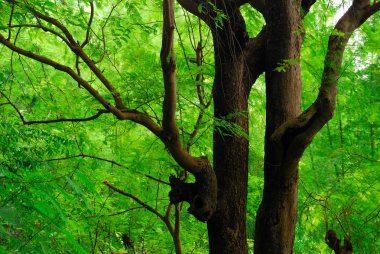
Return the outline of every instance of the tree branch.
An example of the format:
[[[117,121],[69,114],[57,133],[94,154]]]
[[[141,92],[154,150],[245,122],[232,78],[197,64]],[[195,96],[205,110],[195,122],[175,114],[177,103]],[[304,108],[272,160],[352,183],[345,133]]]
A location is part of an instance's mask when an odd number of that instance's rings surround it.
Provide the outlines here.
[[[162,44],[160,57],[164,80],[165,93],[163,105],[163,129],[166,135],[168,135],[170,139],[178,139],[178,128],[176,122],[176,57],[173,48],[174,30],[175,26],[174,21],[174,0],[163,0],[163,25]]]
[[[27,121],[15,104],[12,102],[10,100],[1,90],[0,93],[8,102],[0,105],[11,105],[15,110],[19,116],[19,117],[24,125],[41,124],[45,124],[61,122],[83,122],[90,121],[96,119],[105,113],[109,113],[109,111],[105,110],[98,110],[98,113],[90,117],[84,118],[63,118],[44,120],[37,120]]]
[[[94,98],[98,101],[110,112],[115,115],[118,119],[123,120],[130,120],[140,124],[146,127],[161,139],[163,139],[162,130],[148,115],[142,113],[135,110],[131,110],[127,109],[120,110],[114,106],[109,103],[105,98],[100,95],[98,91],[93,88],[90,84],[81,77],[73,70],[69,67],[61,64],[50,59],[33,53],[25,50],[16,46],[9,41],[2,35],[0,33],[0,43],[1,43],[13,51],[42,63],[46,64],[69,75],[88,91]]]
[[[120,110],[109,103],[105,98],[100,95],[98,91],[93,88],[90,84],[81,77],[73,70],[69,67],[61,64],[50,59],[33,53],[25,50],[16,46],[9,41],[2,35],[0,33],[0,43],[6,46],[11,50],[27,57],[48,65],[69,75],[88,91],[96,100],[100,102],[103,106],[120,120],[130,120],[140,124],[144,126],[152,132],[162,140],[164,140],[164,136],[162,134],[162,129],[147,115],[137,111],[138,110],[132,110],[126,109]]]
[[[59,21],[37,11],[31,7],[27,7],[33,14],[37,18],[49,23],[59,29],[67,40],[69,46],[74,53],[81,58],[112,94],[114,98],[116,106],[111,105],[104,97],[76,72],[68,66],[63,65],[48,58],[31,52],[19,47],[7,40],[4,36],[0,34],[0,42],[11,50],[29,58],[48,65],[58,70],[66,73],[76,81],[84,88],[98,101],[105,107],[106,111],[111,113],[121,120],[130,120],[135,122],[144,126],[161,139],[172,156],[181,167],[194,175],[197,181],[194,184],[196,190],[191,201],[190,211],[195,217],[203,221],[208,220],[212,215],[216,209],[217,195],[217,187],[216,178],[209,161],[206,157],[193,157],[185,150],[180,141],[176,121],[176,87],[175,56],[173,48],[174,24],[174,0],[164,0],[163,9],[164,22],[161,55],[161,61],[164,78],[165,94],[163,106],[163,129],[153,121],[151,117],[134,109],[129,109],[125,108],[120,99],[120,95],[94,63],[83,50],[81,45],[75,41],[72,35],[64,25]],[[21,119],[26,122],[19,110],[18,112]],[[88,26],[92,23],[89,21]]]
[[[199,1],[185,0],[177,0],[177,1],[185,10],[202,19],[201,17],[202,15],[199,11],[198,7],[199,5]]]
[[[285,148],[286,153],[286,158],[300,158],[305,149],[319,131],[333,116],[335,110],[337,89],[337,83],[340,76],[339,72],[342,62],[344,50],[352,33],[372,15],[380,9],[380,3],[370,4],[369,0],[354,0],[352,5],[337,23],[329,38],[328,49],[325,59],[323,74],[318,96],[314,103],[298,117],[286,122],[273,133],[272,139]],[[289,160],[289,163],[295,163],[295,160]]]
[[[71,45],[76,45],[76,42],[72,35],[66,27],[59,21],[58,20],[43,14],[37,11],[32,7],[27,7],[27,8],[37,19],[41,19],[53,25],[59,29],[61,30],[68,40]]]
[[[212,7],[208,2],[207,0],[177,0],[177,1],[185,10],[198,17],[203,21],[210,27],[211,27],[215,24],[213,24],[213,20],[212,18],[215,13],[214,9]]]
[[[205,107],[207,106],[204,99],[204,90],[202,86],[203,79],[203,72],[202,68],[203,62],[203,50],[202,41],[199,41],[196,50],[195,48],[196,56],[196,64],[198,68],[198,71],[196,77],[196,84],[198,99],[201,105]],[[208,101],[211,102],[211,101],[212,100]]]
[[[197,174],[208,168],[209,162],[204,158],[200,158],[192,157],[183,147],[180,141],[178,129],[176,122],[176,63],[175,54],[173,48],[174,31],[175,27],[174,12],[174,0],[164,0],[163,7],[163,30],[161,54],[160,55],[164,79],[165,95],[163,105],[163,134],[162,139],[170,152],[181,167],[194,174]]]
[[[66,157],[54,158],[42,161],[45,162],[49,162],[56,161],[67,160],[75,158],[89,158],[98,160],[107,162],[112,164],[123,168],[127,169],[129,168],[113,160],[111,160],[104,158],[92,155],[85,154],[82,153],[80,154]]]
[[[264,25],[262,29],[256,37],[249,39],[244,50],[245,59],[247,68],[246,77],[246,89],[248,95],[252,87],[252,86],[260,75],[265,71],[265,49],[267,37],[266,34],[266,25]],[[249,0],[250,5],[256,9],[264,15],[265,2],[264,0]],[[303,12],[302,13],[302,18],[304,18],[309,11],[311,7],[317,0],[303,0],[301,4]]]
[[[38,55],[31,52],[18,47],[9,41],[0,33],[0,43],[1,43],[10,49],[22,55],[48,65],[56,69],[66,73],[69,75],[88,91],[91,95],[101,103],[104,107],[115,115],[122,118],[123,116],[122,112],[118,109],[111,105],[105,98],[100,95],[98,91],[93,88],[89,83],[82,78],[74,71],[69,67],[61,64],[43,56]]]
[[[162,180],[149,175],[145,174],[146,177],[155,181],[159,183],[166,184],[164,185],[169,185],[170,187],[170,184],[169,183]]]
[[[344,237],[343,245],[341,245],[341,241],[337,236],[336,232],[335,231],[330,229],[326,232],[325,239],[326,244],[333,250],[335,254],[352,254],[353,252],[353,248],[349,237]]]
[[[71,47],[70,42],[62,35],[54,30],[41,25],[41,24],[17,24],[9,26],[9,28],[21,28],[19,27],[39,28],[43,30],[44,32],[48,32],[53,34],[58,37],[63,41],[70,47]]]
[[[92,71],[99,79],[111,93],[114,99],[117,109],[123,109],[125,108],[120,97],[120,93],[113,87],[109,81],[103,74],[96,66],[93,60],[91,60],[88,56],[83,50],[82,46],[77,43],[67,28],[58,20],[41,13],[37,11],[34,8],[30,7],[28,8],[33,14],[33,15],[55,26],[60,29],[69,41],[71,50],[83,60]],[[88,26],[90,26],[92,22],[92,17],[90,21]],[[86,45],[85,41],[82,45]],[[87,34],[86,39],[87,41]]]
[[[157,216],[158,217],[163,221],[167,221],[163,215],[155,209],[146,203],[142,201],[135,196],[120,189],[111,184],[106,180],[104,180],[103,183],[111,189],[119,193],[132,199],[140,205]]]
[[[93,1],[90,1],[90,16],[87,26],[86,36],[84,41],[81,45],[82,49],[83,48],[90,42],[90,37],[91,27],[94,15],[94,6]]]
[[[315,0],[302,0],[301,7],[302,8],[301,11],[301,16],[304,17],[305,17],[310,10],[311,6],[317,1]]]
[[[12,26],[12,22],[14,11],[15,4],[16,3],[12,2],[11,13],[9,18],[8,27],[10,28]],[[8,30],[8,35],[7,40],[10,40],[11,36],[11,29]]]
[[[194,126],[194,128],[192,132],[191,132],[188,140],[186,146],[186,150],[189,151],[191,147],[194,143],[194,139],[198,133],[199,131],[200,126],[202,122],[206,108],[205,106],[205,108],[201,108],[199,112],[198,117]]]
[[[112,15],[112,14],[116,8],[123,0],[119,0],[115,5],[113,5],[105,21],[101,27],[101,32],[102,36],[101,40],[103,45],[103,51],[100,57],[97,61],[93,62],[96,64],[101,62],[106,54],[106,39],[104,30],[108,23]]]
[[[185,169],[193,173],[200,173],[210,163],[205,162],[205,158],[197,158],[193,157],[183,149],[178,138],[175,142],[167,138],[160,126],[159,126],[147,115],[136,110],[124,109],[120,110],[111,104],[95,90],[92,86],[69,67],[56,62],[52,60],[25,50],[16,46],[7,40],[4,36],[0,34],[0,43],[1,43],[13,51],[42,63],[44,63],[52,67],[68,74],[82,86],[110,112],[121,120],[130,120],[135,122],[144,126],[162,140],[178,164]]]
[[[142,207],[156,215],[166,226],[168,228],[169,232],[173,238],[175,232],[173,227],[170,221],[169,217],[166,217],[167,213],[165,216],[163,215],[157,210],[141,200],[135,196],[129,193],[122,191],[124,190],[119,189],[111,184],[106,180],[104,180],[103,183],[111,189],[121,194],[130,198],[142,206]],[[169,204],[169,207],[171,207],[171,204]]]
[[[91,27],[94,15],[94,6],[93,1],[90,1],[90,17],[87,26],[86,36],[84,41],[81,45],[82,50],[90,41],[90,37]],[[79,65],[79,55],[76,55],[75,67],[76,67],[77,73],[80,77],[81,73]],[[78,87],[80,87],[80,84],[78,84]],[[78,3],[79,5],[79,0]]]
[[[246,91],[248,95],[251,90],[252,86],[256,81],[259,76],[265,71],[265,51],[267,37],[266,34],[266,26],[263,27],[259,34],[253,39],[249,39],[248,43],[247,43],[243,53],[245,58],[246,66],[247,70],[245,75],[246,77]]]

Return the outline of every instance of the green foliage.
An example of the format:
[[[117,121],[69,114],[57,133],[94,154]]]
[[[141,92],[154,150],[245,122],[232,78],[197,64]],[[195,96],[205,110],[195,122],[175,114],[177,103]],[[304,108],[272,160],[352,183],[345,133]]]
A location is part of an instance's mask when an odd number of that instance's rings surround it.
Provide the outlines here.
[[[278,65],[275,69],[275,71],[280,72],[286,72],[290,67],[294,65],[298,65],[300,61],[298,60],[300,59],[283,59],[282,61],[278,63]]]
[[[219,132],[222,136],[235,136],[242,137],[246,139],[248,139],[248,133],[245,132],[238,124],[233,121],[238,118],[243,118],[247,117],[245,113],[243,112],[238,112],[234,114],[229,114],[226,116],[218,119],[214,119],[214,126],[215,130]]]
[[[110,190],[103,184],[104,179],[137,197],[164,214],[168,205],[168,186],[153,180],[145,175],[166,181],[170,174],[180,174],[181,170],[158,140],[144,129],[131,122],[121,122],[106,114],[91,122],[23,125],[17,113],[4,97],[0,95],[0,253],[111,253],[174,253],[173,241],[165,225],[154,215],[129,198]],[[378,214],[380,143],[379,89],[380,79],[379,64],[380,18],[377,14],[356,33],[347,49],[339,82],[339,92],[336,116],[313,141],[300,163],[299,213],[296,235],[295,253],[330,253],[324,241],[326,222],[338,232],[341,239],[346,233],[351,236],[355,253],[376,253],[380,247],[378,230],[380,223]],[[213,129],[250,140],[247,233],[250,245],[254,236],[254,224],[263,189],[265,110],[265,87],[263,77],[255,85],[250,95],[249,112],[241,112],[219,119],[214,119],[212,106],[205,109],[198,101],[195,76],[202,72],[203,78],[200,84],[208,101],[211,97],[214,72],[212,46],[210,31],[197,19],[176,8],[177,42],[175,46],[177,57],[178,108],[177,117],[182,141],[189,141],[199,114],[204,109],[203,118],[198,127],[198,134],[191,144],[192,154],[212,157],[212,139]],[[161,40],[161,1],[135,1],[117,4],[106,1],[95,1],[95,11],[90,43],[83,49],[95,60],[103,60],[96,65],[119,90],[128,107],[138,109],[158,119],[162,118],[163,85],[159,56]],[[66,74],[0,47],[0,91],[7,95],[27,120],[88,117],[94,115],[101,106],[82,88]],[[284,59],[275,70],[282,73],[295,64],[301,64],[303,84],[302,108],[307,108],[315,99],[320,83],[328,35],[333,31],[331,25],[335,10],[329,1],[322,1],[315,4],[297,33],[306,33],[301,59]],[[85,39],[90,12],[89,1],[70,0],[54,1],[31,0],[14,13],[14,24],[36,24],[36,20],[27,10],[28,5],[61,21],[81,43]],[[12,30],[12,36],[18,34],[17,45],[76,69],[75,56],[60,39],[39,29],[25,28]],[[183,253],[207,253],[208,247],[206,225],[198,222],[186,212],[187,204],[183,204],[181,216],[181,237]],[[251,37],[255,36],[264,23],[263,17],[246,4],[241,8]],[[6,36],[11,8],[7,1],[0,1],[0,32]],[[106,90],[83,63],[79,62],[82,76],[104,95]],[[201,37],[204,48],[203,65],[200,67],[190,61],[196,55],[194,50]],[[234,123],[235,118],[248,116],[250,120],[249,135]],[[216,26],[222,29],[227,17],[216,8]],[[122,235],[127,235],[134,245],[126,249],[123,244]],[[39,22],[52,29],[45,21]],[[106,46],[101,40],[106,37]],[[174,222],[173,213],[169,219]]]

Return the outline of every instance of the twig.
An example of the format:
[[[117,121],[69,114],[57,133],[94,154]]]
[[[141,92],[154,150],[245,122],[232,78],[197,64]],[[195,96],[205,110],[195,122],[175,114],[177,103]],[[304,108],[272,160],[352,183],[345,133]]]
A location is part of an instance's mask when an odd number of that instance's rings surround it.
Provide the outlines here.
[[[162,180],[146,174],[145,176],[148,178],[160,183],[167,185],[171,186],[170,185],[169,183]]]
[[[108,159],[96,156],[84,154],[77,154],[79,155],[75,155],[66,157],[55,158],[42,161],[43,162],[50,162],[55,161],[66,160],[74,158],[89,158],[98,160],[108,162],[115,165],[123,168],[128,169],[128,167],[121,164],[113,160]]]
[[[105,113],[109,113],[109,111],[105,110],[98,110],[98,113],[90,117],[84,118],[62,118],[46,120],[37,120],[27,121],[15,104],[12,102],[10,100],[5,94],[4,92],[0,91],[0,94],[9,102],[1,104],[0,105],[0,106],[5,105],[11,105],[15,110],[19,116],[19,117],[24,125],[41,124],[45,124],[61,122],[83,122],[90,121],[96,119]]]
[[[12,4],[11,12],[8,24],[8,27],[10,27],[11,27],[12,23],[13,16],[14,12],[14,8],[15,4],[13,1]],[[11,29],[9,28],[8,31],[8,35],[7,40],[10,40],[11,36]]]
[[[89,21],[88,22],[86,34],[86,37],[84,41],[81,45],[82,49],[83,48],[89,43],[90,39],[90,35],[91,27],[94,15],[94,6],[93,1],[90,1],[90,8],[91,8]]]
[[[106,180],[105,180],[102,182],[106,185],[111,189],[119,193],[132,199],[146,209],[154,214],[158,217],[163,221],[165,222],[166,221],[165,217],[161,214],[155,209],[135,196],[120,189],[119,189],[111,184]]]
[[[44,26],[40,24],[17,24],[9,26],[10,30],[12,28],[39,28],[43,30],[44,32],[48,32],[58,37],[62,40],[70,47],[71,47],[71,45],[67,39],[62,35],[56,31],[47,27]]]

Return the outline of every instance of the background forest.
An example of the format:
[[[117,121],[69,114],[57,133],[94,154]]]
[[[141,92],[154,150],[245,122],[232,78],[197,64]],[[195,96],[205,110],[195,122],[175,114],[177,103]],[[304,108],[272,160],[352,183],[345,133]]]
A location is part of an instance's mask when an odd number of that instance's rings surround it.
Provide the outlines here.
[[[11,51],[0,45],[0,253],[174,253],[174,244],[167,225],[175,225],[175,207],[169,204],[167,183],[170,175],[184,174],[155,136],[142,127],[128,121],[120,121],[109,114],[96,114],[101,106],[79,85],[67,75]],[[334,117],[315,138],[300,162],[300,180],[295,249],[295,253],[331,253],[323,239],[328,228],[333,228],[341,239],[348,235],[356,253],[377,253],[380,247],[380,170],[380,68],[380,15],[376,14],[356,31],[346,50],[340,79],[336,113]],[[123,0],[117,1],[96,1],[90,41],[85,50],[93,59],[101,59],[100,68],[120,90],[129,108],[139,109],[160,120],[164,89],[159,56],[161,43],[162,1]],[[197,95],[196,77],[201,68],[204,78],[202,85],[206,101],[210,100],[214,73],[213,62],[213,48],[210,31],[198,20],[176,5],[176,36],[178,99],[178,121],[181,137],[196,156],[205,155],[211,158],[213,126],[230,128],[238,135],[246,135],[234,126],[225,126],[225,121],[213,117],[212,105],[200,105]],[[317,94],[329,35],[335,22],[348,3],[324,0],[316,2],[305,20],[305,41],[303,45],[301,62],[304,84],[301,105],[310,106]],[[265,118],[265,85],[262,79],[254,85],[250,97],[250,131],[248,137],[250,142],[247,229],[250,247],[253,243],[255,215],[261,199],[263,184],[263,157]],[[17,34],[17,42],[31,50],[79,69],[82,75],[102,92],[100,83],[69,51],[56,37],[39,29],[15,26],[11,33]],[[29,1],[54,12],[57,19],[63,20],[75,36],[85,39],[90,9],[89,1]],[[179,207],[182,253],[208,253],[207,224],[201,223],[187,213],[188,203]],[[264,22],[260,14],[242,6],[249,32],[253,35],[259,31]],[[7,35],[9,18],[1,13],[9,13],[10,4],[0,0],[0,33]],[[88,122],[63,121],[46,123],[37,121],[89,117]],[[202,47],[203,61],[200,67],[196,60],[198,41]],[[26,23],[31,18],[15,11],[13,19]],[[105,180],[124,192],[124,196],[103,184]],[[169,215],[170,222],[165,223],[159,216]]]

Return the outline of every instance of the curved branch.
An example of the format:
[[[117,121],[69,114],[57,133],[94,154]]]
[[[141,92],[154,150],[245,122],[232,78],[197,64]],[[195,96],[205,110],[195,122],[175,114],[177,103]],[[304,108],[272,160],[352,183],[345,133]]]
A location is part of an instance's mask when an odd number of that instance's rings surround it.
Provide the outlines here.
[[[209,1],[205,0],[177,0],[177,1],[185,10],[198,17],[203,21],[210,27],[214,27],[214,23],[212,17],[214,16],[215,12],[214,8],[209,3]]]
[[[66,157],[54,158],[42,161],[45,162],[60,161],[64,160],[68,160],[74,158],[89,158],[98,160],[107,162],[112,164],[123,168],[127,169],[129,168],[113,160],[108,159],[92,155],[85,154],[81,153],[81,154],[74,155]]]
[[[11,13],[9,18],[8,27],[11,27],[12,26],[12,22],[14,11],[15,4],[16,3],[12,2]],[[8,30],[8,35],[7,40],[10,40],[11,36],[11,29]]]
[[[37,11],[32,7],[28,7],[27,9],[38,19],[38,18],[43,20],[53,25],[61,30],[68,40],[71,45],[76,45],[76,42],[72,35],[66,27],[59,21],[58,20],[43,14]]]
[[[17,25],[12,25],[8,27],[11,28],[21,28],[19,27],[39,28],[43,30],[44,32],[48,32],[53,34],[58,37],[63,41],[70,47],[71,47],[71,45],[69,41],[62,35],[54,30],[46,27],[39,24],[40,25],[34,24],[15,24]]]
[[[114,99],[117,109],[123,109],[125,108],[120,97],[120,93],[113,87],[109,81],[103,74],[96,66],[93,60],[90,59],[87,54],[83,51],[83,47],[87,44],[87,38],[89,41],[89,29],[92,22],[92,17],[88,24],[88,28],[85,41],[82,46],[77,43],[67,28],[58,20],[41,13],[37,11],[34,8],[30,7],[28,8],[32,13],[33,15],[51,24],[60,29],[69,41],[71,50],[84,61],[87,65],[111,93]],[[93,6],[92,11],[91,18],[93,15]]]
[[[94,6],[93,1],[90,1],[90,17],[87,25],[87,29],[85,39],[81,45],[80,45],[82,49],[90,42],[90,37],[91,27],[94,15]],[[79,56],[80,55],[76,54],[76,59],[75,64],[77,72],[80,77],[81,73],[79,65]],[[78,84],[79,89],[80,88],[80,84]],[[78,3],[79,5],[79,2]]]
[[[310,10],[311,6],[317,1],[315,0],[302,0],[301,7],[302,8],[301,11],[301,16],[304,17],[305,17]]]
[[[69,67],[61,64],[43,56],[39,55],[18,47],[9,41],[0,33],[0,43],[4,45],[13,51],[18,53],[22,55],[48,65],[56,69],[66,73],[69,75],[88,91],[92,96],[96,99],[107,109],[113,113],[117,116],[122,116],[121,111],[111,105],[105,98],[100,95],[98,91],[93,88],[89,83],[82,78],[74,71]]]
[[[112,105],[102,96],[90,84],[77,74],[74,70],[69,67],[56,62],[50,59],[25,50],[16,46],[7,40],[4,36],[0,34],[0,43],[1,43],[13,51],[42,63],[46,64],[69,75],[83,87],[109,111],[119,119],[122,120],[130,120],[135,122],[144,126],[162,140],[178,164],[185,169],[193,173],[199,173],[209,167],[209,162],[206,163],[204,158],[197,158],[193,157],[188,153],[185,150],[182,146],[178,138],[173,140],[165,135],[161,127],[156,124],[149,116],[136,110],[124,109],[120,110],[116,107]]]
[[[249,39],[244,49],[244,55],[246,64],[247,62],[246,83],[245,81],[247,94],[249,94],[252,86],[260,75],[265,71],[265,50],[267,38],[266,33],[266,25],[264,25],[262,29],[256,37]],[[306,16],[309,11],[311,7],[317,0],[303,0],[301,4],[302,10],[302,19]],[[248,2],[256,9],[264,15],[265,4],[265,0],[252,0]]]
[[[41,124],[45,124],[63,122],[85,122],[94,120],[101,116],[101,115],[105,113],[110,113],[107,111],[103,110],[99,110],[98,113],[90,117],[84,118],[62,118],[47,120],[36,120],[28,121],[24,120],[21,118],[21,114],[18,112],[20,117],[23,122],[24,125]]]
[[[160,183],[170,186],[170,184],[169,183],[155,177],[145,174],[146,177],[159,183]]]
[[[93,1],[90,1],[90,16],[87,26],[86,36],[84,41],[81,45],[82,49],[83,48],[90,42],[90,35],[91,27],[94,15],[94,6]]]
[[[164,0],[164,20],[161,57],[162,68],[164,77],[165,94],[163,106],[163,127],[161,128],[151,117],[146,114],[133,109],[126,109],[122,103],[119,94],[83,50],[63,24],[57,20],[39,12],[30,7],[27,8],[39,19],[46,21],[62,31],[67,40],[72,51],[84,61],[91,70],[101,81],[113,95],[116,106],[110,104],[104,97],[76,72],[71,68],[45,57],[26,50],[15,45],[0,34],[0,42],[11,50],[29,58],[48,65],[71,76],[78,84],[84,88],[99,102],[105,107],[105,111],[111,113],[121,120],[130,120],[144,126],[157,136],[165,145],[168,150],[177,163],[184,169],[195,175],[196,181],[194,184],[195,188],[191,202],[191,212],[197,218],[203,221],[208,220],[212,215],[216,209],[217,195],[217,186],[216,177],[208,159],[205,157],[193,157],[185,150],[180,141],[176,121],[176,87],[175,56],[173,48],[174,18],[174,0]],[[175,197],[177,193],[172,192],[172,196]],[[179,203],[182,200],[176,199]],[[20,113],[20,117],[25,121]]]
[[[103,46],[103,51],[99,59],[94,62],[96,64],[100,63],[104,58],[104,57],[106,54],[106,43],[105,28],[107,25],[112,15],[112,14],[116,8],[123,0],[119,0],[116,4],[113,5],[105,21],[101,27],[101,39]]]
[[[285,148],[287,158],[300,158],[308,145],[319,131],[333,116],[335,110],[337,89],[337,83],[340,76],[339,72],[342,62],[344,50],[352,33],[372,15],[380,10],[380,3],[370,4],[369,0],[354,0],[351,6],[338,22],[329,38],[328,49],[325,59],[323,74],[318,96],[314,103],[298,117],[287,122],[280,126],[272,135],[272,139]],[[295,163],[295,160],[289,160],[289,163]]]
[[[253,39],[249,39],[244,50],[245,61],[247,64],[246,83],[245,81],[246,87],[246,93],[249,94],[251,90],[252,86],[260,75],[265,71],[265,55],[266,49],[265,51],[267,37],[266,34],[266,26],[263,27],[259,34]]]
[[[142,201],[135,196],[120,189],[111,184],[106,180],[104,180],[103,183],[111,189],[119,193],[132,199],[140,205],[157,216],[158,217],[163,221],[167,221],[163,215],[155,209],[146,203]]]
[[[199,12],[199,5],[201,4],[197,2],[199,1],[185,0],[177,0],[177,1],[185,10],[202,19],[204,18],[202,14],[202,13]]]
[[[176,60],[173,48],[174,31],[175,27],[174,12],[174,0],[164,0],[163,7],[163,24],[162,47],[160,56],[164,79],[165,95],[163,105],[163,135],[161,138],[164,142],[170,152],[179,164],[181,167],[194,174],[198,174],[209,168],[209,164],[205,158],[200,158],[192,157],[183,147],[180,141],[178,129],[176,122]]]
[[[163,23],[162,44],[160,57],[161,59],[161,65],[163,72],[165,92],[164,100],[163,105],[163,127],[165,134],[175,141],[174,139],[178,139],[178,128],[176,122],[176,77],[176,57],[173,48],[174,30],[175,26],[174,19],[174,0],[163,0]]]
[[[96,119],[105,113],[109,113],[109,111],[105,110],[98,110],[98,113],[90,117],[84,118],[63,118],[44,120],[37,120],[27,121],[15,104],[12,102],[10,100],[1,90],[0,93],[8,102],[0,105],[11,105],[15,110],[19,116],[19,117],[24,125],[41,124],[45,124],[61,122],[83,122],[90,121]]]
[[[217,195],[217,186],[216,177],[207,158],[205,157],[193,157],[185,150],[180,141],[178,128],[176,122],[176,62],[173,44],[175,24],[174,15],[174,0],[163,0],[163,25],[162,46],[160,56],[164,79],[165,95],[163,105],[163,135],[162,139],[169,151],[180,166],[194,175],[196,179],[195,183],[189,184],[183,183],[178,179],[171,177],[170,184],[172,189],[169,194],[171,202],[175,204],[185,200],[190,203],[189,212],[193,214],[198,220],[205,221],[210,219],[216,209]]]
[[[111,189],[121,194],[130,198],[139,204],[144,208],[154,214],[165,224],[173,238],[175,231],[170,221],[169,217],[167,217],[163,215],[156,209],[152,207],[146,203],[135,196],[120,189],[119,189],[111,184],[106,180],[104,180],[103,183]],[[169,204],[169,207],[171,207],[171,204]]]

